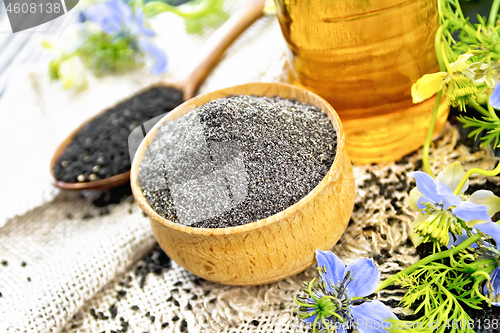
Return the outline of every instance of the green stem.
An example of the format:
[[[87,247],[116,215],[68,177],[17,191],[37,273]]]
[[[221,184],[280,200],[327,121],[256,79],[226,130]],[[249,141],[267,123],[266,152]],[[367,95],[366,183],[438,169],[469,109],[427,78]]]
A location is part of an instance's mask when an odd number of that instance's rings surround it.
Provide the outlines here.
[[[432,114],[431,123],[430,121],[429,127],[426,138],[423,148],[423,154],[422,158],[424,171],[430,175],[433,176],[430,166],[429,159],[429,151],[432,137],[434,130],[441,99],[442,94],[442,90],[438,91]]]
[[[442,55],[445,66],[448,73],[452,73],[451,67],[450,66],[450,62],[446,55],[444,48],[445,48],[445,44],[440,44],[441,55]]]
[[[492,119],[499,120],[499,119],[494,110],[492,106],[488,103],[487,104],[489,113]]]
[[[435,50],[439,65],[441,71],[446,71],[446,66],[444,61],[441,46],[443,29],[445,29],[447,25],[448,21],[445,21],[438,29],[436,33],[435,40]]]
[[[490,11],[488,22],[488,25],[487,25],[489,28],[494,27],[497,19],[498,14],[500,7],[500,0],[494,0],[492,5]]]
[[[460,19],[465,20],[465,17],[461,9],[461,7],[459,1],[457,0],[455,3],[456,12],[459,14]]]
[[[453,194],[458,195],[466,182],[472,174],[479,174],[490,177],[498,175],[500,172],[500,162],[499,162],[495,169],[494,169],[490,171],[482,169],[476,168],[469,169],[462,178],[460,182],[453,192]]]
[[[472,244],[479,240],[482,236],[480,232],[479,232],[474,235],[466,240],[458,246],[448,250],[434,254],[428,256],[420,260],[416,263],[408,267],[395,275],[395,276],[402,275],[406,275],[414,271],[418,268],[426,265],[432,262],[452,256],[468,247]],[[374,292],[377,292],[386,288],[391,285],[395,282],[393,278],[388,278],[381,283]]]
[[[470,106],[471,106],[476,110],[482,114],[483,116],[490,117],[490,113],[478,103],[473,99],[469,97],[468,101]]]
[[[143,10],[146,16],[151,17],[163,12],[171,12],[175,14],[184,18],[196,18],[200,17],[204,15],[210,10],[210,6],[212,6],[214,1],[205,0],[196,5],[192,5],[172,6],[160,1],[152,1],[147,3],[143,6]]]

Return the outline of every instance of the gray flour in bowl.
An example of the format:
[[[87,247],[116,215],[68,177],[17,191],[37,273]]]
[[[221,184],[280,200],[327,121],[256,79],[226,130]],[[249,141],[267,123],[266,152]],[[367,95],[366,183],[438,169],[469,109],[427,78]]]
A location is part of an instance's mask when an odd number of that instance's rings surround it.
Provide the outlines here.
[[[217,99],[196,108],[177,120],[164,123],[146,152],[139,168],[139,184],[148,203],[159,215],[173,222],[188,226],[202,228],[221,228],[241,225],[263,219],[284,210],[304,197],[324,178],[332,164],[336,153],[336,134],[327,115],[315,106],[288,99],[250,96],[241,95]]]

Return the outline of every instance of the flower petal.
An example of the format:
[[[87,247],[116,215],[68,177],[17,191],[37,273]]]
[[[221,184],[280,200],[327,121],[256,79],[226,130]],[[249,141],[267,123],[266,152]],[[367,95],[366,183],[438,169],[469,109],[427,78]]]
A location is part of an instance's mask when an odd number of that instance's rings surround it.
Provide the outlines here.
[[[500,84],[497,83],[495,86],[493,93],[490,95],[489,100],[489,104],[493,107],[497,109],[500,109]]]
[[[469,237],[465,230],[463,228],[463,231],[461,235],[459,235],[453,244],[455,246],[459,245],[460,244],[469,238]],[[479,247],[478,246],[477,243],[472,243],[470,247],[475,248]],[[474,234],[477,232],[473,230],[472,229],[471,233]],[[449,246],[448,248],[450,248]]]
[[[129,27],[132,25],[133,21],[133,14],[132,10],[129,5],[128,5],[122,1],[114,0],[110,0],[105,3],[105,4],[115,16],[119,17],[121,22],[119,23],[125,27]]]
[[[500,198],[494,195],[493,192],[486,190],[478,190],[471,195],[466,201],[481,205],[486,205],[488,210],[488,215],[492,216],[500,210]]]
[[[461,55],[460,55],[456,61],[450,64],[450,68],[453,73],[458,72],[460,72],[465,69],[469,65],[467,62],[468,59],[474,55],[471,53],[466,53]]]
[[[485,71],[489,68],[487,63],[483,63],[479,67],[479,62],[475,62],[470,65],[465,69],[460,72],[473,81],[475,85],[479,87],[481,85],[486,84],[490,88],[494,88],[495,84],[495,81],[492,77],[488,78]]]
[[[417,82],[412,85],[411,92],[413,99],[413,103],[420,103],[428,99],[438,92],[442,87],[444,81],[448,74],[444,72],[438,72],[440,73],[427,74],[420,78]]]
[[[108,34],[119,32],[121,29],[121,20],[119,16],[112,12],[110,8],[104,4],[98,4],[90,7],[85,11],[85,15],[87,20],[98,24],[103,31]]]
[[[449,233],[449,241],[447,245],[447,248],[450,249],[451,249],[451,248],[454,243],[453,235],[450,231]]]
[[[156,63],[151,72],[154,74],[159,74],[164,73],[167,69],[167,59],[165,55],[162,50],[161,50],[151,43],[143,39],[139,39],[138,41],[139,45],[143,50],[151,55],[155,58]]]
[[[410,234],[410,238],[415,247],[416,247],[422,243],[423,239],[423,237],[419,236],[415,231],[416,227],[426,220],[429,217],[422,214],[419,214],[413,223],[411,227]]]
[[[426,208],[426,205],[424,204],[430,203],[435,204],[435,202],[426,198],[427,197],[421,196],[418,200],[417,204],[419,209],[421,210]]]
[[[410,191],[409,200],[409,204],[411,209],[418,212],[419,210],[420,212],[420,208],[418,204],[419,200],[422,196],[422,194],[418,190],[417,186]]]
[[[141,9],[136,9],[135,13],[134,14],[134,25],[132,28],[132,34],[142,34],[146,36],[151,37],[155,36],[155,32],[152,30],[144,26],[144,19],[143,14]]]
[[[380,274],[377,268],[373,263],[371,259],[362,258],[354,261],[349,264],[346,268],[346,275],[349,271],[352,280],[347,286],[346,291],[346,295],[349,297],[362,297],[367,296],[374,292],[379,282],[379,278]]]
[[[488,222],[492,222],[488,212],[486,205],[479,205],[469,202],[462,202],[453,209],[452,210],[453,214],[454,214],[459,218],[466,222],[477,220],[482,220]]]
[[[453,194],[453,192],[450,187],[440,182],[439,182],[436,187],[437,188],[437,192],[441,199],[443,204],[443,209],[446,210],[453,206],[458,206],[463,202],[461,198],[456,195]]]
[[[398,319],[386,305],[379,301],[375,300],[374,301],[366,302],[358,306],[351,307],[352,314],[354,321],[358,326],[359,333],[384,333],[386,332],[385,328],[389,328],[391,327],[390,323],[385,320],[390,319]]]
[[[490,277],[490,282],[493,288],[493,298],[498,298],[496,297],[500,295],[500,271],[499,267],[496,267],[492,273]],[[496,306],[500,306],[500,301],[492,301],[492,305]],[[483,289],[483,293],[487,296],[487,285],[485,285]]]
[[[453,192],[459,184],[465,173],[464,169],[460,162],[456,162],[447,166],[440,172],[436,178],[436,180],[444,184],[449,187]],[[465,192],[469,186],[469,181],[467,180],[460,192],[461,193]]]
[[[408,175],[415,178],[419,192],[425,197],[435,203],[440,202],[440,198],[437,193],[436,184],[435,180],[429,175],[427,173],[420,171],[412,172],[408,173]]]
[[[312,325],[317,316],[316,314],[313,315],[307,318],[303,319],[300,319],[304,322]],[[317,309],[316,308],[312,308],[309,310],[307,310],[308,313],[312,312]]]
[[[330,281],[337,287],[342,280],[345,274],[345,263],[340,259],[331,251],[324,251],[316,250],[316,258],[318,267],[325,267],[326,273],[322,275],[322,279],[325,283],[327,292],[331,291]]]
[[[491,222],[489,223],[479,224],[475,225],[475,228],[480,231],[488,235],[494,239],[497,245],[497,247],[500,246],[500,226],[496,223]]]

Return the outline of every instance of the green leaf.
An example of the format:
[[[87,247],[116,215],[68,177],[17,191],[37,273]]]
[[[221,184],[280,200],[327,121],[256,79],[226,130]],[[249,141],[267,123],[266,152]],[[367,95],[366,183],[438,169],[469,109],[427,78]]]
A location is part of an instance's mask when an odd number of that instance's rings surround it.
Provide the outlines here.
[[[143,10],[146,16],[154,16],[164,12],[171,12],[185,18],[186,31],[191,34],[203,34],[206,28],[215,28],[221,25],[224,21],[228,19],[229,14],[223,10],[224,0],[198,0],[189,2],[180,6],[172,6],[162,1],[152,1],[147,3],[143,6]]]
[[[474,118],[461,116],[457,118],[457,119],[464,124],[464,128],[476,128],[470,132],[468,136],[473,137],[475,141],[479,137],[482,142],[482,146],[486,147],[493,143],[495,148],[499,147],[500,127],[500,120],[494,119],[487,117],[483,117],[483,120],[479,120]]]

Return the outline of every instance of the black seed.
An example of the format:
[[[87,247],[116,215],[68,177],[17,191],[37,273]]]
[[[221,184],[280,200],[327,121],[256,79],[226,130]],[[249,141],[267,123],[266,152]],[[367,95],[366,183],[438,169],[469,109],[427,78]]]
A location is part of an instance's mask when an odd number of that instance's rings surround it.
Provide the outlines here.
[[[131,309],[135,311],[139,310],[139,307],[137,305],[133,305],[132,307],[131,305]]]
[[[147,273],[142,276],[139,284],[141,289],[143,289],[143,288],[145,284],[146,275]]]
[[[181,322],[181,326],[180,329],[183,333],[186,330],[187,326],[187,322],[184,318]]]
[[[174,282],[173,286],[177,287],[182,285],[184,283],[181,281],[179,281],[175,283]]]
[[[3,295],[0,291],[0,297],[3,297]]]
[[[0,263],[4,266],[8,266],[8,262],[5,260],[4,260]]]
[[[153,324],[155,321],[155,316],[151,316],[150,319]]]
[[[171,300],[172,302],[173,298],[171,295],[169,298],[168,297],[166,301],[170,302]]]
[[[174,305],[176,306],[180,306],[180,303],[176,300],[174,300]]]
[[[136,267],[135,270],[135,274],[139,280],[139,284],[142,288],[144,287],[147,275],[152,272],[159,275],[163,269],[167,269],[171,267],[171,260],[163,251],[159,246],[157,246],[147,255],[146,255]]]
[[[31,282],[31,278],[29,277],[27,277],[27,281],[30,282]]]
[[[90,311],[91,316],[95,319],[98,319],[99,318],[94,308],[93,307]]]
[[[150,311],[146,312],[145,316],[148,317],[150,316],[150,312],[148,312]]]
[[[209,300],[209,303],[214,304],[216,302],[216,298],[213,298]]]
[[[117,315],[117,311],[116,304],[112,304],[109,309],[110,315],[111,313],[111,318],[115,318]]]
[[[172,319],[172,321],[176,322],[177,321],[180,319],[176,314]]]
[[[126,295],[126,291],[124,290],[119,290],[117,293],[117,299],[119,300],[125,296]]]
[[[93,215],[89,213],[85,213],[82,217],[83,220],[86,220],[94,218],[94,215]]]
[[[84,174],[89,175],[96,172],[99,178],[108,178],[117,174],[126,172],[130,170],[130,162],[128,142],[128,137],[134,128],[155,117],[170,111],[183,102],[181,91],[170,87],[155,87],[118,104],[100,115],[80,129],[58,159],[54,169],[56,179],[76,183],[78,175]]]
[[[196,294],[192,296],[191,299],[192,300],[197,300],[198,298],[198,294],[197,296]]]
[[[167,327],[168,325],[169,327],[169,323],[167,322],[165,322],[161,324],[161,328],[163,329]]]
[[[210,294],[211,290],[208,290],[204,291],[204,296],[208,296]]]
[[[21,264],[21,267],[26,267],[27,263],[23,261]]]
[[[186,305],[186,309],[190,311],[191,309],[192,311],[192,306],[188,301],[187,307]]]
[[[107,320],[110,318],[107,316],[103,314],[105,313],[101,312],[98,312],[98,315],[99,319],[103,320]]]
[[[255,320],[251,320],[253,321],[251,322],[254,326],[258,326],[259,325],[259,321]]]
[[[101,207],[99,210],[99,216],[102,216],[107,215],[111,212],[110,211],[108,207]]]

